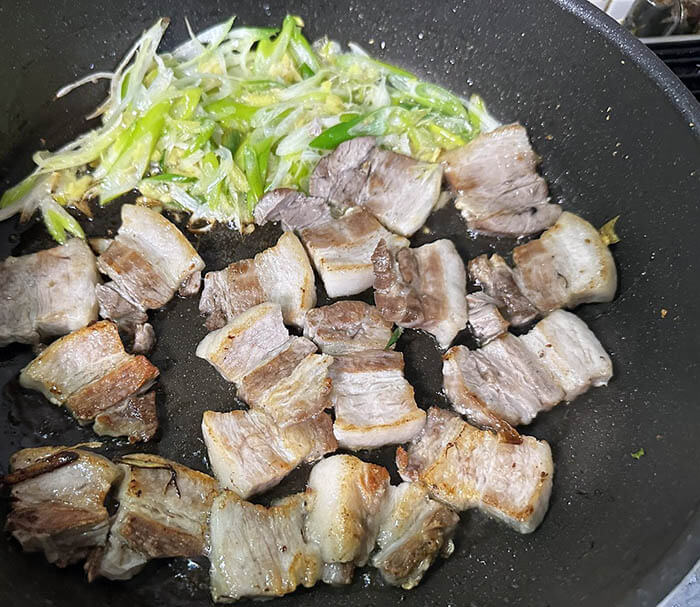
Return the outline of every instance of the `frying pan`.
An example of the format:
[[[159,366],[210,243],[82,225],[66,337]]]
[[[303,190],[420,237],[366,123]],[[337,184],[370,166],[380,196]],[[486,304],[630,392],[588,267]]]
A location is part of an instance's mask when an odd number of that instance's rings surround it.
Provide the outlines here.
[[[4,1],[0,5],[0,38],[4,55],[0,67],[0,175],[8,186],[29,171],[32,150],[57,147],[87,128],[82,118],[103,98],[104,87],[85,88],[56,102],[52,94],[62,85],[93,69],[111,69],[133,40],[160,15],[174,18],[164,47],[186,40],[185,15],[198,30],[236,13],[243,24],[278,24],[287,11],[304,16],[311,39],[326,33],[341,41],[353,40],[375,53],[463,94],[476,89],[501,121],[520,120],[528,127],[555,199],[598,225],[619,213],[622,242],[614,247],[620,274],[619,294],[612,304],[584,306],[580,311],[614,359],[615,377],[608,388],[595,390],[540,417],[526,431],[551,443],[557,468],[550,510],[539,531],[523,537],[476,512],[463,513],[453,557],[434,566],[417,590],[407,592],[383,586],[374,571],[360,573],[351,587],[339,590],[322,585],[276,600],[276,606],[334,603],[337,607],[400,603],[407,605],[654,606],[700,556],[700,492],[697,439],[700,422],[697,383],[700,367],[698,273],[700,209],[700,107],[661,63],[613,22],[581,1],[434,0],[422,6],[402,0],[220,2],[146,1],[96,2],[80,0],[44,2]],[[201,559],[154,562],[130,582],[86,584],[80,566],[61,570],[48,565],[40,555],[24,555],[8,537],[0,539],[0,604],[8,606],[192,606],[209,604],[207,562]],[[205,333],[195,298],[177,299],[151,316],[160,342],[151,357],[163,374],[157,391],[162,426],[157,441],[143,447],[207,471],[199,425],[203,409],[227,410],[237,405],[232,388],[205,362],[194,357],[195,346]],[[18,387],[16,373],[32,356],[28,347],[12,346],[0,351],[0,467],[4,472],[9,455],[19,448],[47,444],[72,444],[94,438],[89,429],[80,429],[62,411]],[[399,342],[420,406],[447,405],[440,393],[440,357],[432,340],[409,330]],[[243,239],[223,228],[193,239],[211,270],[273,244],[280,229],[268,226]],[[509,251],[514,242],[469,238],[453,208],[436,212],[414,245],[445,236],[453,239],[465,259],[485,250]],[[0,255],[21,254],[52,245],[37,221],[21,227],[12,221],[0,225]],[[113,204],[86,226],[89,234],[103,234],[118,227],[118,205]],[[302,488],[308,471],[301,468],[272,493],[278,495]],[[391,448],[361,455],[388,466],[395,476]],[[106,442],[106,454],[133,450],[114,440]],[[641,447],[647,454],[638,460],[629,456]],[[0,518],[6,515],[7,500],[0,500]],[[466,331],[456,341],[468,344]]]

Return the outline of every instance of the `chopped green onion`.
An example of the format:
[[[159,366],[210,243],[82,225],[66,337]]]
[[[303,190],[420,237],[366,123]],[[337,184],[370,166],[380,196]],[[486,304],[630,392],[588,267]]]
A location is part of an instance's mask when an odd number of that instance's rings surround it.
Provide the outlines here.
[[[397,326],[392,333],[392,334],[384,349],[388,350],[397,343],[404,331],[403,327]]]
[[[645,451],[644,448],[641,448],[635,452],[630,454],[634,459],[638,460],[645,455]]]
[[[51,236],[60,244],[64,244],[67,240],[66,232],[80,238],[85,238],[85,234],[77,220],[72,216],[61,206],[49,198],[41,202],[40,207],[44,222]]]
[[[617,243],[621,241],[615,230],[616,224],[620,217],[619,214],[612,219],[607,222],[599,229],[599,233],[604,244],[608,246]]]
[[[161,173],[144,178],[149,181],[156,182],[162,182],[185,183],[192,183],[196,181],[195,178],[177,174],[169,173]]]

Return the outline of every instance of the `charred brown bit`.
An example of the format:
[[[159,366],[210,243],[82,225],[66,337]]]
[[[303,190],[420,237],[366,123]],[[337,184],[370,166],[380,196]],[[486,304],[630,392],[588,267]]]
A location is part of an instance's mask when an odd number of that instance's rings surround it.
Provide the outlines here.
[[[145,357],[130,355],[125,352],[115,325],[108,321],[101,321],[70,334],[54,342],[21,371],[20,382],[23,387],[39,391],[54,404],[65,406],[81,424],[91,423],[99,414],[108,414],[115,417],[123,416],[128,407],[124,408],[124,404],[130,397],[146,392],[160,373]],[[140,429],[136,427],[139,418],[132,416],[128,434],[144,435],[151,434],[152,416],[148,422],[143,418],[145,426]]]
[[[440,347],[447,348],[460,330],[465,328],[467,321],[466,288],[466,274],[464,265],[453,243],[445,238],[419,247],[400,249],[394,256],[381,240],[373,254],[375,299],[376,305],[384,318],[402,327],[422,329],[434,335]]]
[[[539,159],[530,145],[525,128],[518,124],[510,124],[480,135],[466,145],[443,153],[441,159],[445,166],[445,177],[457,194],[455,205],[465,218],[470,229],[481,233],[519,237],[539,232],[554,224],[561,213],[561,206],[550,203],[546,182],[536,171]]]
[[[82,239],[70,239],[67,244],[20,257],[9,257],[0,263],[0,282],[2,289],[0,300],[0,347],[15,342],[34,344],[52,337],[64,335],[87,325],[97,319],[98,307],[94,288],[100,282],[94,255]]]
[[[130,442],[146,442],[153,438],[158,428],[158,423],[155,392],[150,392],[142,396],[133,396],[126,399],[117,405],[96,416],[94,426],[95,432],[100,435],[113,436],[127,436]]]
[[[476,429],[453,413],[433,407],[428,412],[428,418],[424,430],[406,449],[397,449],[396,460],[400,475],[405,480],[418,481],[423,484],[434,498],[460,511],[477,508],[505,522],[521,533],[530,533],[540,524],[547,510],[552,485],[553,467],[551,451],[547,443],[525,435],[520,444],[508,444],[491,431]]]
[[[120,474],[119,469],[102,456],[80,449],[65,447],[44,447],[21,450],[13,455],[10,462],[11,473],[4,480],[11,485],[12,504],[5,527],[20,543],[26,552],[43,551],[48,561],[62,567],[81,560],[95,547],[104,545],[109,527],[109,516],[104,504],[107,493]]]

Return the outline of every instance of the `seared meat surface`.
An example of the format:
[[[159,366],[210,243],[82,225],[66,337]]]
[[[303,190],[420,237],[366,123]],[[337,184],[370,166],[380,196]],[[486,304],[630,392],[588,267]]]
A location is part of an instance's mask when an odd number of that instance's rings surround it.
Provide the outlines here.
[[[420,431],[425,421],[425,412],[416,405],[413,388],[405,379],[403,373],[404,368],[403,355],[399,352],[380,350],[368,350],[335,357],[329,372],[332,384],[331,399],[335,412],[334,433],[340,445],[348,449],[367,449],[389,444],[398,444],[408,441]]]
[[[331,417],[322,412],[297,424],[280,427],[266,414],[258,410],[243,411],[237,410],[226,413],[203,412],[202,431],[212,469],[222,487],[230,489],[244,499],[264,491],[276,485],[299,464],[313,462],[337,448],[337,443],[333,435]]]
[[[155,392],[151,391],[144,395],[128,397],[120,403],[95,416],[94,429],[98,435],[111,436],[127,436],[130,442],[146,442],[153,438],[158,428],[158,423]]]
[[[397,486],[391,486],[381,514],[377,542],[378,551],[371,557],[371,564],[380,570],[385,580],[389,583],[408,590],[415,587],[438,556],[449,557],[454,549],[452,536],[460,517],[449,507],[431,498],[427,489],[421,483],[405,482]]]
[[[409,245],[408,240],[393,234],[384,228],[375,218],[362,208],[350,208],[341,218],[301,230],[300,236],[318,273],[323,281],[328,297],[337,297],[357,294],[372,286],[374,278],[372,259],[372,255],[379,241],[383,239],[391,252]]]
[[[442,348],[447,348],[460,330],[465,328],[467,321],[466,288],[466,274],[464,265],[453,243],[445,238],[416,248],[403,248],[394,254],[381,240],[373,254],[375,300],[377,307],[384,318],[402,327],[422,329],[432,334]]]
[[[546,229],[556,221],[561,212],[561,206],[550,203],[546,182],[536,171],[539,159],[530,145],[525,128],[518,124],[510,124],[480,135],[466,145],[443,153],[441,159],[445,166],[445,177],[457,194],[455,205],[465,218],[470,229],[481,233],[516,237],[532,234]]]
[[[375,544],[380,521],[381,510],[389,487],[389,474],[385,468],[364,462],[350,455],[335,455],[322,460],[313,467],[309,478],[307,492],[311,506],[306,522],[304,534],[308,541],[318,546],[324,566],[323,581],[350,581],[352,567],[365,565]]]
[[[363,206],[370,212],[387,228],[395,233],[408,237],[415,233],[424,223],[438,201],[442,179],[442,169],[440,165],[421,162],[397,153],[377,147],[373,137],[359,137],[342,143],[332,152],[320,160],[310,179],[309,189],[313,196],[328,200],[338,207]]]
[[[64,335],[81,328],[96,320],[98,311],[95,287],[100,281],[93,253],[83,240],[74,237],[64,245],[19,257],[9,257],[0,263],[0,282],[2,286],[2,296],[0,300],[0,347],[15,342],[35,344],[52,337]]]
[[[211,551],[209,555],[212,599],[217,602],[232,602],[244,597],[258,598],[279,596],[292,592],[300,585],[312,587],[321,576],[322,564],[318,548],[309,540],[304,531],[307,515],[307,497],[303,494],[292,495],[269,507],[253,504],[242,500],[232,492],[225,491],[214,500],[211,512]]]
[[[330,208],[323,198],[305,195],[301,192],[284,188],[267,192],[258,203],[254,210],[255,224],[262,225],[268,222],[280,221],[283,229],[291,231],[299,231],[305,228],[324,223],[332,219]]]
[[[213,501],[218,492],[218,483],[207,475],[156,455],[148,454],[131,454],[119,460],[123,476],[116,497],[120,504],[111,526],[105,550],[94,552],[86,567],[90,581],[98,576],[119,580],[128,579],[140,571],[149,559],[181,556],[192,557],[204,554],[207,547],[208,522],[209,512]]]
[[[503,441],[493,432],[478,429],[460,419],[456,414],[434,407],[429,410],[426,425],[422,433],[409,445],[408,450],[398,447],[396,458],[402,479],[422,482],[433,497],[459,511],[476,508],[503,521],[521,533],[529,533],[538,527],[546,512],[552,487],[553,467],[551,451],[547,443],[525,435],[520,444],[514,444]]]
[[[301,243],[292,232],[285,232],[274,246],[259,253],[252,259],[238,261],[219,271],[206,273],[204,281],[204,287],[200,303],[200,311],[207,316],[206,327],[211,330],[220,328],[248,309],[266,301],[277,303],[281,306],[284,320],[288,324],[302,327],[305,313],[315,305],[316,299],[315,281],[312,267]]]
[[[115,297],[113,293],[102,290],[98,291],[102,315],[128,327],[133,324],[133,316],[136,309],[141,312],[162,307],[184,286],[184,292],[198,292],[200,271],[205,267],[202,259],[176,226],[160,214],[146,207],[124,204],[121,208],[122,223],[116,236],[98,258],[97,263],[99,270],[111,279],[110,287],[119,297]]]
[[[613,300],[617,286],[617,273],[613,257],[597,230],[588,222],[574,214],[565,211],[553,226],[537,239],[517,247],[512,251],[515,265],[515,279],[523,293],[531,300],[543,315],[559,308],[573,308],[584,303],[605,302]]]
[[[318,345],[322,352],[333,355],[347,354],[358,351],[374,349],[383,349],[391,339],[393,323],[384,319],[377,308],[360,301],[340,301],[333,304],[309,310],[306,315],[304,329],[304,335]]]
[[[20,450],[10,460],[10,474],[3,480],[11,485],[11,509],[6,522],[6,528],[27,552],[42,551],[48,561],[62,567],[82,560],[93,548],[105,545],[109,526],[109,516],[104,504],[108,492],[121,473],[117,467],[104,457],[83,449],[67,447],[39,447]]]
[[[528,334],[518,337],[506,333],[478,350],[470,351],[463,346],[452,347],[445,356],[443,368],[445,391],[455,410],[467,416],[476,425],[498,428],[498,418],[512,425],[529,424],[539,412],[548,410],[563,400],[571,400],[593,386],[606,385],[612,374],[612,364],[609,357],[595,336],[581,319],[569,312],[557,310],[542,320]]]
[[[468,321],[472,333],[479,344],[483,346],[508,330],[509,324],[504,318],[499,310],[497,301],[483,292],[477,292],[467,295]]]
[[[142,415],[134,413],[134,406],[124,402],[132,397],[146,392],[158,376],[158,369],[141,355],[134,356],[125,352],[116,327],[111,321],[102,321],[76,331],[54,342],[44,350],[20,372],[20,383],[23,387],[39,391],[52,403],[66,407],[80,424],[91,423],[99,414],[108,414],[113,421],[109,422],[105,417],[96,426],[95,431],[108,429],[108,434],[113,435],[120,426],[129,437],[150,436],[154,433],[155,411]],[[129,423],[123,426],[114,421],[127,415]],[[136,408],[143,409],[146,405],[142,403]]]

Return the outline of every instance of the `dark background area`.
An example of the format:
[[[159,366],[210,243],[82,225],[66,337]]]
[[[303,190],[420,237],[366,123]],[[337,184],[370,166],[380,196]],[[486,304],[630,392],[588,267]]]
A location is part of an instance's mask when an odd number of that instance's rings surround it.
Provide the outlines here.
[[[83,119],[104,96],[105,85],[88,86],[58,101],[52,97],[61,86],[93,70],[112,69],[137,36],[160,16],[172,17],[164,48],[186,40],[185,15],[197,31],[235,13],[239,24],[278,25],[287,11],[303,16],[311,40],[325,33],[342,42],[353,40],[377,56],[410,69],[463,95],[479,91],[496,117],[505,122],[519,120],[528,127],[554,199],[599,226],[618,213],[621,242],[613,248],[620,274],[619,296],[611,304],[582,307],[579,311],[614,358],[615,376],[608,388],[596,389],[539,417],[525,432],[551,442],[556,468],[550,511],[537,532],[524,537],[476,512],[463,513],[453,557],[434,566],[417,590],[407,592],[383,586],[374,570],[360,573],[351,587],[339,591],[323,585],[276,600],[275,605],[402,603],[406,605],[533,606],[655,605],[700,555],[698,447],[700,352],[698,286],[700,167],[699,111],[693,100],[647,50],[583,2],[526,0],[516,3],[485,0],[434,2],[421,7],[397,0],[378,2],[112,2],[1,2],[0,33],[4,61],[0,63],[0,190],[31,170],[31,153],[38,149],[55,149],[88,128]],[[6,535],[0,539],[0,604],[10,606],[204,605],[209,603],[207,561],[157,561],[130,582],[86,582],[79,566],[59,571],[38,555],[24,555]],[[199,428],[202,410],[236,407],[233,388],[193,352],[205,332],[195,299],[176,299],[152,316],[159,342],[151,358],[163,373],[157,389],[161,420],[158,440],[145,448],[206,471],[205,451]],[[14,346],[0,351],[0,471],[5,472],[9,454],[22,447],[47,444],[70,444],[94,438],[89,429],[79,429],[63,411],[18,387],[16,373],[32,356],[29,348]],[[407,330],[399,343],[419,405],[446,404],[441,394],[440,353],[430,338]],[[268,226],[245,240],[222,228],[194,241],[211,270],[273,244],[280,232]],[[509,250],[513,243],[469,238],[458,215],[450,207],[434,214],[414,245],[445,236],[453,239],[465,260],[487,249]],[[14,219],[0,225],[0,258],[51,245],[40,224],[18,227]],[[119,226],[116,204],[94,223],[82,222],[93,235]],[[302,488],[307,470],[298,470],[274,492],[280,494]],[[395,476],[392,447],[361,456],[387,465]],[[117,440],[107,442],[107,453],[129,450]],[[647,454],[638,461],[630,456],[641,447]],[[4,518],[8,500],[1,500],[0,517]]]

